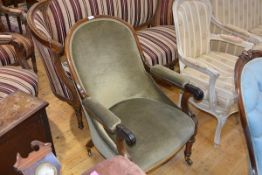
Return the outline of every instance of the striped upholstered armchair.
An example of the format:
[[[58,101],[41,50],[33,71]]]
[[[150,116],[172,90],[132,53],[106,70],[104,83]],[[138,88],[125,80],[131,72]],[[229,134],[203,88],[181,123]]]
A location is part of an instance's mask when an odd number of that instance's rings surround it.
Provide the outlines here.
[[[59,98],[67,102],[74,107],[78,120],[79,128],[83,127],[81,111],[81,107],[75,86],[70,79],[70,74],[64,58],[64,41],[71,26],[81,19],[96,15],[107,15],[116,17],[125,20],[137,30],[138,37],[143,50],[143,57],[145,65],[148,68],[156,64],[160,64],[168,67],[173,68],[177,60],[176,41],[174,26],[167,24],[172,24],[171,11],[171,5],[173,0],[115,0],[108,1],[98,0],[73,0],[69,1],[53,0],[44,0],[34,5],[29,11],[27,19],[29,27],[32,33],[34,41],[44,62],[50,82],[53,93]],[[169,7],[168,13],[162,14],[161,11],[166,11],[163,8]],[[155,21],[153,18],[157,10],[159,15]],[[162,25],[155,25],[160,23]]]
[[[17,34],[12,35],[8,34],[1,34],[0,37],[0,100],[4,98],[10,94],[18,90],[19,90],[32,95],[36,97],[37,93],[38,84],[37,75],[31,70],[27,70],[22,68],[29,68],[25,58],[25,50],[23,46],[23,37]]]
[[[253,44],[244,41],[239,38],[225,35],[215,35],[210,33],[210,28],[212,12],[211,3],[207,0],[176,0],[173,7],[175,26],[176,24],[177,43],[179,56],[180,68],[181,73],[192,81],[192,83],[204,90],[204,100],[200,103],[191,102],[199,108],[215,116],[218,122],[217,124],[214,141],[218,145],[220,142],[221,130],[227,119],[231,114],[237,111],[236,104],[236,95],[234,85],[234,66],[238,58],[236,55],[232,55],[225,52],[220,52],[211,50],[211,45],[218,41],[224,43],[242,48],[242,50],[251,48]]]
[[[240,37],[255,44],[258,44],[262,42],[262,1],[260,0],[210,0],[213,8],[214,24],[211,30],[215,33],[230,33]]]
[[[3,23],[3,22],[0,18],[0,32],[7,32],[8,28],[11,33],[12,29],[11,31],[10,29],[19,28],[21,29],[20,31],[14,30],[18,33],[19,31],[22,33],[27,36],[27,37],[13,33],[12,32],[12,36],[18,39],[21,44],[22,44],[25,51],[25,56],[26,60],[31,59],[32,66],[34,71],[37,72],[37,68],[35,55],[34,50],[34,46],[29,36],[26,25],[23,26],[24,30],[23,33],[22,31],[22,26],[13,26],[10,24],[8,25]],[[15,53],[13,46],[9,45],[1,45],[0,47],[0,51],[2,55],[0,59],[0,67],[1,65],[12,64],[17,64],[17,62]],[[2,14],[6,14],[14,16],[25,22],[26,21],[25,17],[26,15],[24,11],[20,9],[16,8],[17,9],[13,8],[6,7],[3,5],[2,0],[0,0],[0,13]]]

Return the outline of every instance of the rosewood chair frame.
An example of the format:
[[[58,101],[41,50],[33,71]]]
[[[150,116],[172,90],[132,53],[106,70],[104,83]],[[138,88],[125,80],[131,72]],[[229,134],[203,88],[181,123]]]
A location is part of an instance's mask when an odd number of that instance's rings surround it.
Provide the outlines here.
[[[250,61],[259,57],[262,57],[262,51],[254,50],[248,50],[250,51],[246,51],[241,54],[236,64],[235,69],[235,79],[236,91],[238,95],[238,103],[240,115],[241,122],[244,132],[247,144],[249,154],[251,165],[251,170],[253,174],[257,174],[258,173],[257,169],[257,165],[254,153],[253,146],[251,139],[251,134],[248,126],[246,113],[245,111],[243,99],[241,93],[242,95],[241,84],[241,76],[244,66]]]

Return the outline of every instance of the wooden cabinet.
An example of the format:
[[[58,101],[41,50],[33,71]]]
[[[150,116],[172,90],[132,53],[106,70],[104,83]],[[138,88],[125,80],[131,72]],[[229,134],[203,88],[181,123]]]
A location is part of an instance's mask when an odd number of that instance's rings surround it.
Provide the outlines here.
[[[45,109],[49,104],[37,98],[33,97],[21,92],[17,92],[0,101],[0,175],[11,175],[18,174],[13,167],[13,166],[16,161],[16,155],[19,151],[22,157],[26,157],[31,152],[30,143],[34,140],[38,140],[44,142],[49,142],[53,144],[48,121]]]

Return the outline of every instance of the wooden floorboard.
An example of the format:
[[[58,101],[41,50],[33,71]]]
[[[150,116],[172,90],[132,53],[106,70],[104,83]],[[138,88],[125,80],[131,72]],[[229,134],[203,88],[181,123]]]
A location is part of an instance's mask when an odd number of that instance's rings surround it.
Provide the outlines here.
[[[194,162],[192,166],[187,166],[183,157],[183,150],[167,162],[158,168],[148,173],[151,175],[198,175],[236,175],[247,174],[248,165],[247,152],[243,132],[237,114],[230,117],[222,131],[222,140],[220,146],[215,147],[213,143],[213,139],[216,122],[215,118],[207,114],[196,109],[193,109],[199,121],[199,129],[193,149],[192,159]],[[75,115],[73,109],[66,103],[58,99],[52,94],[44,68],[40,60],[38,58],[37,62],[39,69],[39,97],[49,102],[49,105],[47,111],[55,147],[58,157],[62,164],[62,175],[78,175],[104,159],[95,149],[93,149],[94,157],[88,157],[85,145],[90,136],[85,119],[85,126],[83,130],[78,129]],[[163,89],[176,103],[178,98],[178,91],[170,87]]]

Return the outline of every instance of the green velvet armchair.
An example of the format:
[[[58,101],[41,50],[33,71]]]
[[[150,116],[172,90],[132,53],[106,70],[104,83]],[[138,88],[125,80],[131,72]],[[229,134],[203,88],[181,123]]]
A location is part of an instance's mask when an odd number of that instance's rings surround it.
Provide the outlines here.
[[[180,75],[173,71],[160,65],[154,66],[150,69],[152,75],[172,83],[179,88],[185,91],[181,102],[182,110],[177,107],[156,85],[143,66],[141,49],[138,44],[138,40],[133,30],[127,23],[115,18],[103,17],[98,17],[89,21],[85,19],[74,25],[67,37],[65,46],[66,54],[73,79],[78,89],[82,99],[81,101],[88,121],[92,141],[95,146],[104,157],[109,158],[119,154],[129,158],[139,165],[143,170],[148,171],[169,159],[186,144],[185,157],[188,164],[193,164],[190,158],[192,145],[195,139],[197,122],[193,114],[189,112],[187,102],[191,94],[197,100],[201,100],[203,96],[203,92],[198,88],[189,84],[189,82]],[[92,146],[91,142],[87,145]]]

